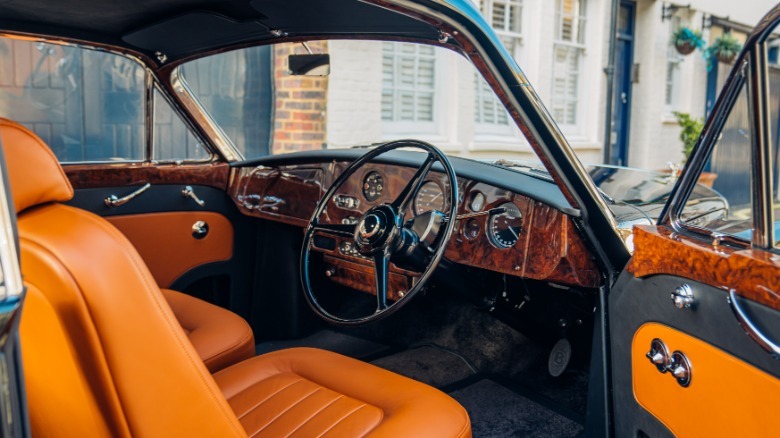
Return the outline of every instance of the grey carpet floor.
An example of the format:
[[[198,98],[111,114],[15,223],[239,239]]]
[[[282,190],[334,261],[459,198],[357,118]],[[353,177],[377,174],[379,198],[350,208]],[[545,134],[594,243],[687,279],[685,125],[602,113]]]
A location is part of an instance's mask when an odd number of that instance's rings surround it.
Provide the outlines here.
[[[490,380],[482,380],[449,394],[461,403],[469,414],[472,424],[473,436],[477,438],[484,437],[528,437],[532,438],[553,437],[574,437],[583,430],[582,426]]]
[[[378,366],[422,382],[435,387],[441,387],[456,382],[476,373],[474,369],[461,358],[447,351],[431,346],[421,346],[375,360],[371,363]]]

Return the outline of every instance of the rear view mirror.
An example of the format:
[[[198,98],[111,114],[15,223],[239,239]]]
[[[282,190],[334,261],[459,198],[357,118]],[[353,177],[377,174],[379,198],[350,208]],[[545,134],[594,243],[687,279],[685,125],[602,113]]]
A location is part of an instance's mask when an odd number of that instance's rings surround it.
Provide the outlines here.
[[[329,54],[305,54],[295,55],[296,54],[288,56],[288,69],[290,75],[299,76],[327,76],[330,72],[330,58]]]

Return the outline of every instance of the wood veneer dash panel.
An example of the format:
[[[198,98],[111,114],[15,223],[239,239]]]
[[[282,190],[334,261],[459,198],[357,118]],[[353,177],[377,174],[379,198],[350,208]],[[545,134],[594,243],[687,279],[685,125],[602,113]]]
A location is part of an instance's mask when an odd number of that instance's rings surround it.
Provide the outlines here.
[[[74,189],[82,189],[108,187],[133,186],[149,182],[154,185],[163,184],[182,184],[208,186],[223,190],[227,190],[230,169],[227,163],[168,165],[158,165],[151,163],[110,163],[106,164],[89,164],[63,165],[64,170]]]

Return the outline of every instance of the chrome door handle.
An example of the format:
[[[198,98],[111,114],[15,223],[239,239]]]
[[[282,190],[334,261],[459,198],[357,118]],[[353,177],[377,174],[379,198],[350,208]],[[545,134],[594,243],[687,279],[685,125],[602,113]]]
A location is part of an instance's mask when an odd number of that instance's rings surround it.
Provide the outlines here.
[[[739,302],[736,290],[730,289],[727,300],[737,320],[748,335],[774,358],[780,360],[780,346],[771,340],[750,320],[743,307]]]
[[[128,202],[133,199],[147,190],[151,187],[151,183],[147,183],[141,187],[133,192],[123,197],[119,198],[115,195],[110,195],[109,197],[105,198],[104,202],[107,207],[115,207],[120,206]]]
[[[694,309],[695,305],[695,299],[692,288],[689,284],[683,284],[676,288],[671,294],[671,299],[675,307],[679,309]]]
[[[198,205],[202,207],[205,205],[205,201],[201,200],[194,192],[192,186],[186,186],[181,192],[182,196],[186,198],[190,198],[194,200]]]

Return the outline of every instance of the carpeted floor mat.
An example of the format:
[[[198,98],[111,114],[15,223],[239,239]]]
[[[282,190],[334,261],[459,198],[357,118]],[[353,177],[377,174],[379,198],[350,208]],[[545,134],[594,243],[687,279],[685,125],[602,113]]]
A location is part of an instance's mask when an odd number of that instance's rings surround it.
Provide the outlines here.
[[[484,437],[528,437],[532,438],[551,437],[573,437],[580,433],[583,429],[581,425],[520,395],[513,391],[490,380],[482,380],[466,387],[455,391],[449,394],[461,403],[468,412],[472,423],[473,436],[477,438]]]
[[[330,330],[321,330],[305,338],[295,340],[275,341],[264,342],[256,345],[256,351],[257,355],[288,348],[301,347],[310,347],[322,349],[359,359],[364,359],[382,352],[389,350],[388,346],[383,344],[367,340],[346,334]]]
[[[463,379],[477,372],[471,365],[458,355],[440,348],[426,345],[404,351],[374,360],[372,364],[436,387],[441,387]]]

